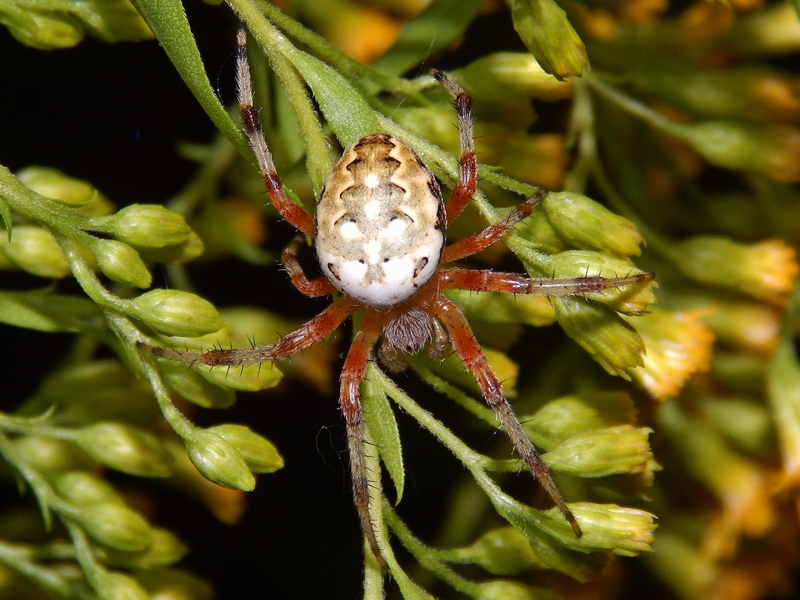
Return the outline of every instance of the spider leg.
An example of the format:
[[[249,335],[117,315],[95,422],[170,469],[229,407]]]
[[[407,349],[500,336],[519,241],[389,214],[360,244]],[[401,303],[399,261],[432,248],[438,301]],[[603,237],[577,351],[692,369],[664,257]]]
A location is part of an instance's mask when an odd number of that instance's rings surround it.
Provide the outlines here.
[[[152,355],[187,363],[198,363],[211,366],[240,365],[247,365],[286,359],[298,352],[319,342],[341,325],[358,307],[355,301],[342,297],[337,300],[324,311],[293,332],[283,337],[275,344],[239,349],[216,349],[205,352],[182,351],[155,347],[140,343],[139,347]]]
[[[238,30],[237,39],[238,47],[236,57],[236,61],[238,92],[241,114],[248,140],[257,160],[265,185],[273,204],[283,218],[290,222],[296,229],[314,238],[315,232],[313,217],[306,212],[287,197],[275,167],[273,159],[265,140],[258,115],[253,105],[253,90],[246,45],[246,31],[243,24]]]
[[[459,181],[446,206],[446,213],[447,225],[451,224],[464,209],[475,191],[477,175],[477,163],[475,153],[471,105],[471,99],[462,88],[440,71],[433,70],[432,74],[438,79],[446,90],[454,97],[459,121],[460,143],[460,176]]]
[[[296,236],[284,250],[281,257],[281,261],[284,267],[290,275],[292,283],[300,292],[309,297],[318,297],[332,294],[336,290],[327,277],[321,276],[310,281],[305,274],[298,260],[298,255],[303,240],[303,236]]]
[[[363,420],[359,390],[372,350],[380,335],[380,328],[373,325],[368,317],[363,327],[356,335],[345,360],[340,379],[340,405],[346,424],[354,502],[364,534],[375,557],[383,564],[373,525],[369,513],[369,481],[365,458],[367,450],[364,439]]]
[[[654,273],[643,272],[621,277],[590,276],[571,278],[527,278],[513,273],[495,272],[488,270],[452,268],[439,270],[439,282],[442,289],[452,288],[474,291],[496,291],[517,294],[560,296],[576,295],[603,291],[607,289],[619,288],[638,283],[649,281],[654,278]]]
[[[473,373],[489,406],[494,410],[501,427],[506,433],[515,449],[532,474],[540,483],[562,513],[578,537],[582,535],[581,529],[552,478],[547,467],[524,431],[510,404],[503,395],[500,382],[493,371],[472,332],[466,319],[456,306],[440,294],[435,306],[436,315],[446,327],[455,349],[461,357],[468,370]]]
[[[443,264],[470,256],[485,249],[501,238],[506,232],[531,214],[546,193],[545,189],[540,189],[532,196],[509,212],[503,219],[489,226],[482,231],[453,243],[445,248],[442,260]]]

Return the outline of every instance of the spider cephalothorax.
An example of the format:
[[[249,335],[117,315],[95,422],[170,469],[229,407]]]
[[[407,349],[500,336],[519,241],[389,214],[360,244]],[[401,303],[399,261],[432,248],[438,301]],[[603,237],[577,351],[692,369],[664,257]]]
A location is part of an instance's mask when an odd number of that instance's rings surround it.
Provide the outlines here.
[[[366,136],[345,152],[326,182],[314,218],[287,198],[260,128],[255,109],[246,54],[246,33],[240,29],[237,66],[241,108],[246,131],[272,202],[281,215],[301,233],[312,237],[324,277],[308,279],[296,258],[303,238],[293,240],[281,258],[296,288],[310,298],[341,293],[327,309],[273,345],[241,349],[186,352],[144,346],[149,353],[175,360],[210,365],[242,365],[285,359],[325,338],[358,310],[364,314],[345,359],[340,379],[340,405],[347,427],[354,500],[366,538],[376,556],[381,554],[369,514],[369,480],[365,462],[366,450],[359,388],[369,361],[376,353],[391,370],[404,368],[408,355],[425,349],[438,358],[451,346],[475,377],[485,399],[529,471],[538,479],[579,537],[581,529],[502,392],[501,385],[460,310],[440,292],[443,288],[545,295],[578,295],[647,282],[654,275],[637,271],[622,277],[593,276],[553,279],[532,279],[518,274],[441,266],[472,255],[498,241],[509,229],[529,215],[544,195],[543,191],[514,208],[504,219],[473,235],[446,246],[445,229],[460,214],[476,190],[476,168],[469,96],[453,82],[437,72],[436,76],[456,101],[461,136],[460,179],[446,205],[436,180],[414,151],[397,138],[381,132]]]

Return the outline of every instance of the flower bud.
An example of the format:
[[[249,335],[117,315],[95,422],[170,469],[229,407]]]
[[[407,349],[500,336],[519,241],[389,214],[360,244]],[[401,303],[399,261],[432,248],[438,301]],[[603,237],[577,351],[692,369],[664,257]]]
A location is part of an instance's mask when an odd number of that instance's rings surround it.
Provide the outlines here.
[[[90,0],[85,3],[86,17],[81,10],[81,16],[85,19],[88,31],[93,36],[106,42],[129,41],[137,41],[153,39],[153,35],[146,23],[131,3],[126,0]],[[78,7],[84,8],[83,4]]]
[[[202,429],[194,429],[189,437],[184,439],[187,451],[192,462],[198,470],[209,480],[222,486],[243,491],[252,491],[255,486],[255,480],[248,466],[243,457],[236,448],[218,434]]]
[[[141,254],[145,259],[156,262],[167,264],[182,264],[192,260],[203,254],[205,248],[203,240],[193,230],[184,242],[174,245],[166,246],[159,248],[143,248],[140,250]]]
[[[515,97],[535,98],[550,101],[562,100],[572,95],[572,82],[561,81],[545,71],[530,53],[497,52],[481,58],[462,69],[450,73],[469,93],[472,98],[488,101],[503,102]]]
[[[59,497],[76,506],[86,506],[96,504],[124,504],[122,497],[116,489],[104,480],[86,471],[70,471],[55,475],[50,479],[53,487]]]
[[[84,31],[82,24],[76,17],[68,12],[36,10],[29,8],[23,8],[19,5],[15,4],[4,10],[3,23],[17,40],[25,45],[44,50],[48,50],[72,47],[76,45],[83,39]]]
[[[82,180],[68,176],[58,169],[36,166],[30,166],[16,172],[15,176],[25,187],[41,195],[75,207],[83,206],[94,198],[97,192],[93,186]]]
[[[582,477],[605,477],[610,475],[639,473],[649,471],[653,465],[653,456],[647,439],[652,430],[647,428],[636,428],[629,425],[620,425],[574,436],[566,440],[542,457],[545,463],[554,470]]]
[[[550,222],[561,237],[578,249],[595,250],[621,256],[640,256],[640,245],[645,241],[633,222],[612,212],[593,200],[580,194],[569,192],[550,192],[544,197],[542,208],[547,214]]]
[[[115,240],[95,238],[91,245],[92,250],[94,254],[99,268],[107,277],[116,282],[140,288],[148,288],[152,281],[152,276],[137,251],[127,244]]]
[[[458,551],[458,562],[467,562],[478,565],[493,575],[515,575],[524,571],[537,568],[543,568],[543,563],[532,550],[529,540],[521,533],[512,527],[503,527],[491,530],[484,534],[470,546]]]
[[[575,517],[582,527],[584,534],[581,539],[571,535],[571,529],[556,507],[545,512],[564,535],[559,540],[584,552],[590,549],[609,551],[621,556],[635,556],[641,553],[651,553],[655,537],[653,533],[657,526],[654,521],[656,517],[652,514],[641,510],[609,504],[581,503],[570,503],[569,506]]]
[[[95,217],[92,222],[94,229],[109,235],[120,241],[137,247],[148,248],[160,248],[182,244],[187,241],[191,233],[191,229],[185,220],[183,216],[160,205],[147,205],[135,204],[124,208],[112,215],[104,217]]]
[[[219,330],[224,324],[221,317],[214,306],[209,302],[192,293],[175,290],[156,289],[126,301],[127,309],[130,315],[141,321],[156,331],[171,336],[192,337],[209,333]]]
[[[717,341],[728,348],[762,353],[768,355],[773,352],[779,341],[784,314],[776,307],[740,298],[722,297],[712,297],[713,306],[704,320],[712,331]]]
[[[565,13],[554,0],[513,0],[511,5],[514,27],[525,45],[545,71],[552,74],[559,80],[582,75],[584,69],[588,69],[589,62],[585,47],[570,23]]]
[[[491,581],[486,581],[475,584],[477,590],[471,594],[471,597],[480,600],[538,600],[543,598],[542,590],[521,584],[517,582],[505,580],[493,580]]]
[[[171,474],[171,457],[157,437],[147,432],[121,423],[103,422],[78,430],[76,443],[93,458],[99,462],[120,471],[134,475],[150,477],[165,477]]]
[[[703,397],[699,402],[703,414],[707,416],[722,433],[739,448],[743,448],[746,452],[754,456],[763,457],[770,456],[774,451],[774,437],[772,417],[764,403],[746,398],[730,396],[731,397]]]
[[[201,371],[208,369],[196,364],[191,369],[184,363],[167,360],[159,361],[158,368],[169,388],[186,400],[204,408],[228,408],[236,402],[235,391],[220,386],[206,380]],[[229,375],[234,379],[239,378],[239,371]],[[226,371],[227,369],[216,369]]]
[[[129,575],[119,572],[96,571],[92,580],[92,584],[100,600],[150,600],[151,597],[134,578]]]
[[[284,467],[284,461],[274,445],[268,440],[261,436],[254,433],[246,426],[233,424],[222,424],[205,430],[217,434],[234,447],[242,456],[251,472],[256,473],[271,473]]]
[[[785,474],[796,487],[800,481],[800,369],[792,341],[785,338],[778,347],[767,370],[767,394],[780,449],[781,460]]]
[[[24,456],[27,464],[32,468],[45,474],[82,469],[90,469],[97,464],[72,443],[64,440],[59,440],[43,436],[27,435],[18,438],[13,441],[19,455]]]
[[[684,274],[698,282],[732,288],[752,297],[778,304],[784,304],[793,287],[793,281],[798,272],[797,256],[795,250],[780,239],[767,240],[753,244],[738,243],[722,236],[696,236],[685,241],[670,246],[670,254]]]
[[[42,228],[34,225],[18,225],[13,228],[10,242],[4,231],[0,237],[0,251],[10,263],[34,275],[49,278],[62,278],[70,274],[70,270],[63,252],[51,235]]]
[[[635,423],[637,412],[630,395],[624,392],[586,392],[579,395],[567,396],[549,401],[533,415],[524,415],[519,418],[523,428],[537,446],[550,450],[571,437],[617,425],[630,425]]]
[[[138,513],[123,505],[114,503],[102,503],[98,504],[71,505],[65,511],[68,517],[81,525],[88,535],[96,541],[111,548],[124,551],[137,552],[146,550],[152,542],[152,530],[148,522]]]
[[[551,297],[559,322],[566,333],[581,346],[609,373],[630,379],[626,369],[643,365],[644,342],[634,328],[623,321],[621,317],[608,308],[581,298],[559,297]]]
[[[779,181],[791,183],[800,181],[800,130],[786,126],[765,126],[733,121],[708,121],[696,124],[671,124],[670,132],[691,145],[694,150],[711,164],[728,169],[762,173]]]
[[[509,294],[497,293],[482,293],[478,294],[465,290],[454,290],[446,290],[445,295],[456,303],[461,310],[469,317],[480,319],[492,324],[512,323],[521,323],[533,326],[542,326],[549,325],[555,322],[555,312],[547,297],[543,296],[523,295],[514,296]]]
[[[650,314],[630,320],[639,333],[646,349],[642,365],[638,368],[630,369],[629,374],[656,399],[663,400],[676,396],[693,374],[707,371],[710,363],[714,338],[713,334],[702,319],[706,314],[705,310],[673,312],[656,309]]]
[[[212,587],[198,577],[186,571],[178,569],[159,569],[139,572],[136,576],[150,594],[153,599],[162,600],[211,600],[214,596]]]
[[[139,570],[162,569],[176,563],[188,554],[188,548],[172,532],[155,526],[152,530],[152,542],[146,550],[139,552],[124,552],[106,548],[105,555],[105,562],[115,566],[131,569]]]

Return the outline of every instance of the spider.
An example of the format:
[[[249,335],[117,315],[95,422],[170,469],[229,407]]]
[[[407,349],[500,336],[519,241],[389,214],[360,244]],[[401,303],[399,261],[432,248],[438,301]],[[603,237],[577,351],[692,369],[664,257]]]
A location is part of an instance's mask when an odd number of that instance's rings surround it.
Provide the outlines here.
[[[238,32],[237,79],[242,120],[271,201],[281,216],[300,232],[280,257],[296,289],[310,298],[338,294],[328,308],[274,344],[240,349],[214,349],[203,353],[143,346],[148,353],[172,360],[216,366],[253,364],[286,359],[324,339],[358,311],[363,312],[363,323],[356,332],[341,371],[339,403],[346,425],[354,502],[366,540],[379,561],[381,553],[369,514],[369,484],[359,388],[368,364],[376,355],[389,370],[402,370],[409,356],[425,349],[441,359],[451,346],[477,381],[484,398],[530,473],[539,481],[579,538],[583,532],[539,455],[520,424],[463,313],[440,292],[445,289],[544,295],[577,295],[642,283],[653,278],[653,274],[640,272],[621,277],[590,276],[573,278],[534,279],[515,274],[442,265],[474,255],[498,241],[507,231],[530,214],[546,193],[542,190],[513,209],[505,218],[470,236],[446,245],[446,229],[465,208],[476,189],[477,165],[474,147],[470,96],[440,71],[432,73],[455,100],[460,134],[460,180],[445,204],[437,180],[414,151],[399,139],[383,132],[368,135],[346,150],[324,185],[313,216],[288,199],[267,146],[253,102],[251,78],[246,52],[246,31],[242,26]],[[309,279],[297,260],[304,234],[312,238],[323,276]]]

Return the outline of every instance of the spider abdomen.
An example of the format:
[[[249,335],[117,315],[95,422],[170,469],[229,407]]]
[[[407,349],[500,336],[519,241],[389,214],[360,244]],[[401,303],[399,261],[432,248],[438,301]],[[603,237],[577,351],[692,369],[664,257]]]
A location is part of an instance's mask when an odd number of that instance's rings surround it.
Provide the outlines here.
[[[395,306],[410,298],[430,280],[439,265],[445,241],[444,210],[440,189],[434,177],[410,148],[398,139],[386,134],[375,134],[363,138],[344,154],[328,179],[317,205],[315,247],[322,270],[339,291],[367,306],[378,307]]]

